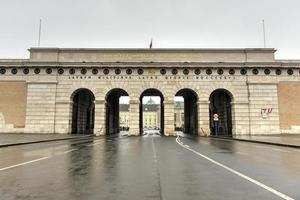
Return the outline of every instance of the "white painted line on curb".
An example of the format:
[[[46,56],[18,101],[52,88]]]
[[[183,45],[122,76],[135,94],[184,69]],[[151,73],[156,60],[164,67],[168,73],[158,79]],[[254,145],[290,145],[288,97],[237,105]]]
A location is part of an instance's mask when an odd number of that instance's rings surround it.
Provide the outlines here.
[[[293,149],[293,151],[300,152],[300,149]]]
[[[42,160],[50,158],[51,157],[43,157],[38,159],[37,159],[21,163],[7,167],[1,168],[0,171],[8,170],[9,169],[24,165],[28,164]]]
[[[179,136],[177,136],[176,141],[179,145],[188,150],[194,153],[211,162],[231,172],[236,175],[240,176],[240,177],[245,179],[251,182],[268,191],[274,194],[283,199],[288,200],[294,200],[294,199],[272,188],[266,185],[239,172],[231,168],[216,161],[188,147],[187,147],[180,141]]]
[[[286,150],[284,150],[276,148],[272,148],[273,150],[281,152],[290,153],[290,151]]]
[[[269,149],[271,147],[263,146],[255,145],[256,149],[257,148]]]

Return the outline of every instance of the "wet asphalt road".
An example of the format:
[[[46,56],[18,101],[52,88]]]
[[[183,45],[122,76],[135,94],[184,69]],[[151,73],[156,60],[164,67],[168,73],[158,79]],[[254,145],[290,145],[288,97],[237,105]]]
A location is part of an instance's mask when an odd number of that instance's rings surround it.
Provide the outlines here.
[[[42,199],[48,200],[57,199],[61,200],[68,199],[106,199],[110,200],[120,199],[125,200],[162,199],[166,200],[225,199],[300,199],[300,149],[234,141],[204,138],[179,138],[177,142],[175,137],[145,136],[147,137],[99,138],[95,138],[27,145],[0,149],[0,199],[6,200],[15,199]]]

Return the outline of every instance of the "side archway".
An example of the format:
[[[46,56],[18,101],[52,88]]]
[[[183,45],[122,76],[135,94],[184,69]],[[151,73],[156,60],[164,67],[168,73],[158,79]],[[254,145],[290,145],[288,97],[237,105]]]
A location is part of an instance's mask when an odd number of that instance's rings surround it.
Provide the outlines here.
[[[179,90],[175,95],[174,119],[175,129],[175,130],[192,135],[197,135],[198,133],[198,109],[197,107],[198,97],[197,93],[193,90],[188,88],[186,88]]]
[[[90,90],[83,88],[82,88],[73,92],[71,96],[72,108],[72,124],[71,129],[72,127],[71,133],[74,134],[93,134],[94,130],[94,126],[95,106],[95,98],[94,94]]]
[[[129,105],[127,104],[120,104],[120,98],[125,96],[129,96],[127,92],[125,90],[118,88],[116,88],[109,91],[106,96],[106,135],[120,133],[121,130],[124,130],[129,131],[128,123],[129,117]],[[123,117],[125,120],[125,122],[123,122]],[[122,125],[121,123],[120,125],[120,118],[121,120]],[[120,112],[122,116],[120,117]]]
[[[233,100],[233,96],[232,95],[228,90],[222,89],[215,89],[211,94],[209,98],[210,103],[209,107],[210,127],[211,135],[215,135],[232,136],[232,106],[231,104]]]

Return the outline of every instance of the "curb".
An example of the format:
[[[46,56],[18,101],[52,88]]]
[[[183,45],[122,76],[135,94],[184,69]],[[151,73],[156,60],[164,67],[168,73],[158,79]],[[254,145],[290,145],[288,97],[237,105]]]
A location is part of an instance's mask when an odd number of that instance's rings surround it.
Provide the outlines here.
[[[0,148],[8,147],[13,146],[25,145],[30,144],[42,143],[56,141],[70,140],[73,139],[81,139],[95,137],[94,135],[90,136],[84,136],[78,137],[62,138],[54,139],[42,140],[34,141],[26,142],[14,143],[4,144],[0,145]]]
[[[253,140],[241,139],[235,138],[223,137],[213,136],[209,136],[210,138],[217,139],[232,140],[240,141],[244,142],[257,143],[271,145],[273,145],[287,147],[296,148],[300,148],[300,145],[286,144],[282,143],[270,142],[265,141]]]

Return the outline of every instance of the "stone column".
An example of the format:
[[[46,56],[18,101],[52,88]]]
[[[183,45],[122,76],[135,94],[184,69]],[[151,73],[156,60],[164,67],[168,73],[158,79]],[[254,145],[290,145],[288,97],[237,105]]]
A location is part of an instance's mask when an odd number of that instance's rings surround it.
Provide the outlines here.
[[[166,100],[163,102],[164,106],[164,135],[169,136],[176,136],[174,124],[174,101],[168,100]]]
[[[129,135],[133,135],[137,136],[140,135],[139,124],[139,107],[140,101],[137,99],[130,99],[129,116]]]
[[[96,100],[95,103],[95,114],[94,135],[105,135],[106,127],[105,128],[106,122],[106,115],[105,104],[106,104],[105,100]]]
[[[210,128],[209,123],[210,125],[209,118],[209,101],[201,101],[197,103],[198,105],[198,135],[205,136],[211,135],[210,134]]]

